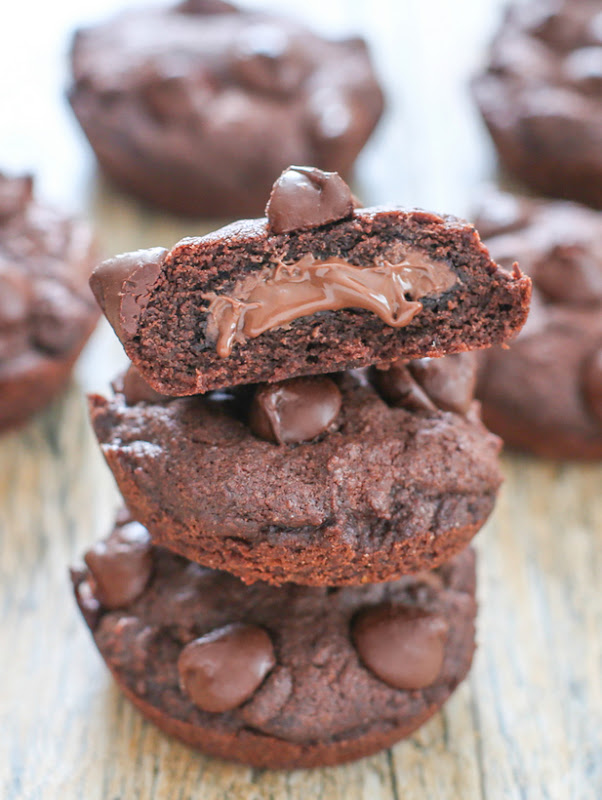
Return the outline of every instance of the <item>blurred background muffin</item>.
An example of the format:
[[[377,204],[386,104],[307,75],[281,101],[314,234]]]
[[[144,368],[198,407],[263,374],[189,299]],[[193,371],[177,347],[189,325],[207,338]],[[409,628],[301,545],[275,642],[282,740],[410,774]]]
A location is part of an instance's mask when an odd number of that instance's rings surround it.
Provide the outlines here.
[[[475,223],[495,259],[508,268],[516,259],[534,283],[531,311],[526,325],[508,349],[496,348],[483,352],[477,393],[482,402],[483,418],[489,428],[500,435],[508,445],[541,456],[563,459],[602,458],[602,213],[574,203],[559,201],[546,201],[495,193],[486,199],[477,213]]]
[[[261,216],[272,182],[288,164],[310,164],[347,175],[383,111],[383,97],[363,38],[333,40],[322,38],[304,26],[280,16],[238,8],[218,0],[189,0],[172,7],[126,11],[103,23],[76,32],[72,50],[73,83],[69,95],[71,105],[94,150],[101,167],[119,186],[148,202],[177,213],[206,217]]]
[[[602,209],[602,3],[598,0],[532,0],[510,7],[491,47],[487,67],[475,80],[473,86],[475,96],[503,166],[535,192],[579,201]]]
[[[88,285],[88,278],[98,256],[91,232],[87,225],[40,204],[33,197],[33,180],[31,176],[10,177],[0,173],[0,432],[18,426],[51,401],[67,383],[73,365],[96,323],[99,313]]]

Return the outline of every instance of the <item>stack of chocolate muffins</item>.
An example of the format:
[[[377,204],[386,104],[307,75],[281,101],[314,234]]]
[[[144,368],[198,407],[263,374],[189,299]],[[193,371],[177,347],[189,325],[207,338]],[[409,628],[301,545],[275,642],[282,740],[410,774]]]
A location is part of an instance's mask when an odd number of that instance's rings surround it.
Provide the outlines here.
[[[531,282],[515,268],[511,274],[494,263],[471,225],[419,211],[359,208],[339,175],[299,166],[285,171],[273,188],[264,219],[242,221],[204,237],[184,239],[169,251],[159,248],[119,256],[97,267],[90,285],[133,364],[114,384],[113,398],[91,397],[91,417],[100,445],[128,506],[109,538],[86,552],[86,567],[72,571],[76,597],[100,651],[124,692],[158,727],[209,753],[260,767],[305,767],[338,763],[372,753],[407,735],[438,710],[469,670],[474,648],[475,558],[468,544],[490,514],[499,484],[499,440],[484,428],[472,398],[475,376],[472,350],[504,342],[520,329],[527,314]]]

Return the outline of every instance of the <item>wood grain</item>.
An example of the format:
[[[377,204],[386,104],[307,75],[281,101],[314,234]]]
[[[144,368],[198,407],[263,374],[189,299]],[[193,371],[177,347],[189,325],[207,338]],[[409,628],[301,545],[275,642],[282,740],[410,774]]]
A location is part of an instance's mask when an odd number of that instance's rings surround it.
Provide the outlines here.
[[[513,456],[503,459],[507,479],[493,519],[479,537],[479,645],[473,672],[442,712],[407,741],[382,754],[342,768],[289,773],[256,771],[206,758],[163,736],[141,718],[116,690],[74,607],[66,570],[95,538],[105,533],[119,498],[89,428],[82,390],[103,390],[123,361],[122,351],[106,325],[102,325],[85,353],[69,391],[25,429],[0,440],[0,797],[4,800],[227,800],[324,798],[328,800],[495,800],[503,798],[598,800],[602,795],[602,465],[562,465]],[[350,0],[326,3],[307,0],[294,11],[329,33],[365,29],[388,89],[391,111],[361,161],[357,181],[366,202],[395,201],[466,213],[478,187],[491,168],[491,153],[464,88],[499,10],[499,2],[447,3],[443,0],[394,2]],[[53,7],[34,29],[25,55],[20,44],[32,8],[24,3],[5,22],[0,67],[3,107],[16,110],[0,131],[1,156],[10,167],[36,167],[45,193],[95,218],[106,253],[147,245],[172,244],[181,236],[209,227],[143,211],[97,178],[89,155],[62,102],[63,57],[69,29],[79,20],[103,16],[117,1],[90,0],[84,8],[70,0]],[[37,109],[23,100],[25,86],[41,100]]]

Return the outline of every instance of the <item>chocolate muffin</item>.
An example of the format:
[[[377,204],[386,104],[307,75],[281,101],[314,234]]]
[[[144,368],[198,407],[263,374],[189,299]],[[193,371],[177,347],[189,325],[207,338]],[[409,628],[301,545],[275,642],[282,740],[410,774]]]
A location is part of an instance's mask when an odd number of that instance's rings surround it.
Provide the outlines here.
[[[99,650],[120,687],[143,714],[168,733],[212,755],[260,767],[293,768],[335,764],[369,755],[409,734],[440,708],[468,671],[474,650],[475,588],[474,555],[470,548],[437,570],[382,585],[365,585],[340,589],[287,586],[275,588],[262,583],[246,586],[227,573],[208,570],[160,548],[152,547],[143,527],[130,521],[116,528],[111,537],[86,553],[87,569],[72,571],[75,596]]]
[[[202,564],[233,573],[246,582],[261,580],[278,585],[291,581],[303,585],[338,585],[391,580],[400,575],[436,567],[466,546],[490,515],[501,480],[498,465],[499,440],[485,429],[471,400],[474,381],[471,353],[440,359],[426,359],[373,374],[374,386],[363,372],[298,379],[187,398],[145,399],[139,388],[130,396],[131,376],[117,383],[114,398],[91,397],[91,420],[104,454],[133,517],[148,528],[155,542]]]
[[[568,202],[538,201],[506,195],[492,195],[480,209],[476,222],[494,257],[503,264],[518,258],[534,282],[533,304],[527,324],[508,350],[495,348],[483,354],[478,389],[485,423],[511,446],[545,457],[587,459],[602,458],[602,213]]]
[[[320,37],[303,26],[284,17],[242,9],[218,0],[188,0],[172,7],[137,9],[122,13],[107,22],[76,32],[72,49],[73,80],[69,100],[103,170],[123,188],[146,201],[177,213],[213,217],[257,216],[261,214],[269,189],[278,174],[290,163],[308,163],[347,174],[383,112],[383,97],[364,41],[357,37],[333,41]]]
[[[53,399],[65,386],[75,361],[96,323],[99,313],[88,285],[89,276],[97,257],[92,235],[87,226],[35,201],[33,197],[33,180],[30,176],[10,177],[0,173],[0,432],[21,425]]]
[[[290,167],[275,183],[267,208],[267,219],[241,221],[203,237],[184,239],[169,251],[158,248],[118,256],[97,267],[90,284],[103,310],[142,376],[155,390],[168,395],[189,395],[227,387],[345,370],[381,362],[443,355],[503,342],[519,330],[527,315],[531,282],[515,267],[511,274],[493,262],[472,226],[459,220],[414,210],[355,208],[351,192],[339,175],[305,167]]]
[[[514,175],[535,191],[557,197],[571,199],[602,208],[602,7],[598,0],[531,0],[511,7],[492,45],[486,70],[473,82],[474,93],[503,165]]]

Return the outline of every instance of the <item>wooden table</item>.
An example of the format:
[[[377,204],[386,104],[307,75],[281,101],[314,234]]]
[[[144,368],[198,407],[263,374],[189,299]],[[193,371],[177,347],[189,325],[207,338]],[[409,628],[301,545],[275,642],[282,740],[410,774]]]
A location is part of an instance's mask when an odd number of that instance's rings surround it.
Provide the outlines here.
[[[510,456],[504,459],[506,481],[494,517],[479,537],[479,647],[471,675],[440,714],[408,740],[377,756],[341,768],[289,773],[256,771],[206,758],[163,736],[142,718],[117,692],[75,608],[66,571],[92,541],[106,532],[119,498],[88,426],[82,390],[104,390],[124,357],[109,328],[101,325],[83,358],[70,390],[24,430],[0,440],[0,797],[4,800],[258,799],[397,800],[500,798],[543,800],[602,798],[602,465],[563,465]],[[491,173],[491,151],[466,93],[466,79],[477,63],[499,10],[498,1],[386,0],[303,0],[296,12],[328,32],[363,29],[371,42],[391,101],[387,117],[359,164],[357,187],[367,203],[390,200],[466,214],[483,178]],[[142,246],[174,243],[181,235],[203,232],[207,226],[147,212],[114,191],[95,174],[91,157],[62,100],[67,33],[76,22],[103,16],[118,0],[89,0],[85,5],[66,0],[37,9],[26,3],[2,12],[0,161],[7,166],[36,168],[44,194],[94,218],[106,253]]]

